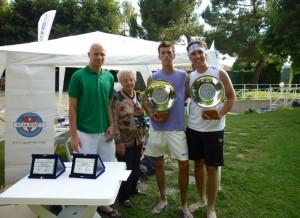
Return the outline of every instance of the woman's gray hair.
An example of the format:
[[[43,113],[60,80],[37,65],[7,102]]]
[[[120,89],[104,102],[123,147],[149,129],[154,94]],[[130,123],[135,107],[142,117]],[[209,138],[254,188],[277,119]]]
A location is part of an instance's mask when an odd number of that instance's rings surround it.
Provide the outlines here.
[[[117,74],[118,82],[121,82],[121,80],[125,75],[130,74],[132,75],[135,81],[136,81],[136,73],[134,71],[127,69],[123,70],[120,70]]]

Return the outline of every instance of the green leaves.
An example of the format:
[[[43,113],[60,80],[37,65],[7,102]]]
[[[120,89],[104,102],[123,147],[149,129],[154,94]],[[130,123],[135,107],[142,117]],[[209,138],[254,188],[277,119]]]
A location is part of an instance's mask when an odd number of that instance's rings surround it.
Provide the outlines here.
[[[238,62],[247,62],[254,65],[253,69],[256,73],[253,79],[253,83],[258,83],[259,77],[261,73],[262,66],[265,62],[261,51],[258,45],[262,38],[264,33],[263,16],[264,9],[262,0],[245,1],[239,0],[211,0],[212,7],[205,10],[203,14],[203,17],[206,22],[211,25],[213,29],[207,32],[206,35],[209,42],[215,40],[216,48],[222,53],[227,53],[233,56],[238,56]],[[242,68],[237,70],[243,70]],[[241,66],[246,64],[242,64]]]
[[[199,1],[193,0],[185,1],[175,0],[177,1],[163,0],[140,0],[139,2],[142,19],[142,24],[146,31],[146,37],[151,40],[159,41],[166,40],[170,41],[174,41],[178,40],[181,35],[185,35],[189,40],[193,36],[201,34],[203,30],[203,26],[198,22],[197,16],[194,12],[195,8],[199,5]]]
[[[85,1],[81,0],[52,0],[54,1],[41,0],[37,1],[33,0],[19,0],[17,1],[13,1],[7,6],[4,1],[1,5],[0,22],[1,26],[0,45],[12,44],[36,41],[37,39],[37,26],[40,16],[45,12],[49,10],[57,10],[50,36],[50,39],[76,34],[80,34],[95,31],[101,31],[113,33],[119,33],[121,21],[119,9],[119,4],[117,0],[89,0]]]
[[[292,0],[269,0],[267,6],[268,10],[267,19],[268,28],[266,32],[265,37],[261,45],[266,51],[278,55],[282,58],[286,60],[288,56],[292,56],[291,57],[292,64],[295,69],[300,69],[300,11],[300,2]]]

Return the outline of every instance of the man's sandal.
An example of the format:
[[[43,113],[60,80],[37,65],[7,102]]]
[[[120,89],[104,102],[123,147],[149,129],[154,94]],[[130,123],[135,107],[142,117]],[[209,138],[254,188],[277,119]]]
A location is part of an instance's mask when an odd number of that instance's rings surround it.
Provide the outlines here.
[[[112,208],[112,210],[108,212],[100,209],[98,209],[98,212],[102,213],[110,217],[115,218],[121,218],[122,217],[121,214],[122,213],[120,213],[115,209]]]
[[[193,214],[189,211],[188,215],[186,212],[185,214],[185,211],[181,208],[178,209],[179,215],[179,217],[182,218],[193,218]]]

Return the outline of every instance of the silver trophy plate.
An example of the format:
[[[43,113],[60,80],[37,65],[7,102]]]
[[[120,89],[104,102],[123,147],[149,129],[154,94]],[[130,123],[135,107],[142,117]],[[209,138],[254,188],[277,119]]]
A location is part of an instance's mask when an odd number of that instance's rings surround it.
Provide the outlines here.
[[[214,107],[220,103],[224,98],[224,87],[221,81],[216,78],[216,77],[207,75],[209,76],[204,76],[200,77],[194,81],[191,87],[191,96],[193,100],[194,100],[196,104],[202,107],[209,108]]]
[[[148,100],[152,106],[153,107],[158,111],[168,111],[173,105],[176,99],[175,88],[168,82],[164,80],[155,80],[150,84],[146,90],[145,94],[146,94]]]

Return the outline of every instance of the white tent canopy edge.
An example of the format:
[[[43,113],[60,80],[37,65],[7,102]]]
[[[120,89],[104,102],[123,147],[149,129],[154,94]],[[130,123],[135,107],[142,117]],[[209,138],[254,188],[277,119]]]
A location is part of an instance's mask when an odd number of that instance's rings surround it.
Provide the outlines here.
[[[146,40],[111,34],[97,31],[95,32],[72,36],[40,42],[36,42],[14,45],[0,47],[0,66],[4,67],[11,64],[30,65],[64,66],[85,66],[88,62],[88,58],[87,54],[92,43],[97,42],[103,45],[107,52],[104,68],[108,66],[113,69],[127,68],[138,71],[141,71],[144,80],[149,76],[152,70],[156,70],[160,64],[157,48],[158,48],[159,42],[150,41]],[[176,54],[175,65],[189,65],[189,61],[184,45],[175,45]]]

